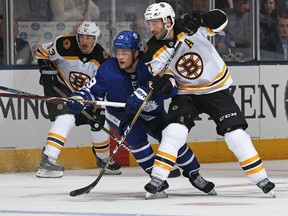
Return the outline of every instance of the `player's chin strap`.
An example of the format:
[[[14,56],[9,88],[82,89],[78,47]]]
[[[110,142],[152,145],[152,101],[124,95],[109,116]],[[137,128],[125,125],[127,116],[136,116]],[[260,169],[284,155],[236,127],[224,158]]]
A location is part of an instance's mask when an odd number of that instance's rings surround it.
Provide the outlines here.
[[[144,108],[144,107],[147,102],[151,97],[153,93],[153,89],[151,89],[148,94],[144,101],[142,103],[139,109],[135,115],[132,121],[125,131],[124,132],[121,138],[117,143],[117,144],[109,158],[104,167],[94,182],[87,186],[73,191],[71,191],[69,195],[74,197],[86,193],[88,193],[97,185],[104,173],[109,164],[120,147],[123,146],[124,140],[125,142],[126,137],[131,130],[134,125],[139,117]],[[186,34],[184,34],[179,41],[177,45],[171,54],[165,65],[162,70],[160,76],[163,76],[164,73],[168,68],[171,62],[175,55],[176,54],[183,43],[185,38],[186,38]]]

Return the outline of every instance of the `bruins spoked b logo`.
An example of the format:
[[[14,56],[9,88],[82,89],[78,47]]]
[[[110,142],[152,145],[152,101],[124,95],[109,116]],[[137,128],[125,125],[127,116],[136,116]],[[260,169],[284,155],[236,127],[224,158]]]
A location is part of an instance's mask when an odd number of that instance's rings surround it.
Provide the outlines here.
[[[78,90],[79,89],[90,81],[91,78],[86,74],[79,72],[70,72],[70,74],[69,79],[70,83],[75,90]]]
[[[181,56],[176,63],[176,69],[179,74],[183,77],[187,78],[188,79],[196,79],[201,76],[201,75],[203,71],[203,63],[202,59],[199,54],[193,52],[189,52],[182,55]]]

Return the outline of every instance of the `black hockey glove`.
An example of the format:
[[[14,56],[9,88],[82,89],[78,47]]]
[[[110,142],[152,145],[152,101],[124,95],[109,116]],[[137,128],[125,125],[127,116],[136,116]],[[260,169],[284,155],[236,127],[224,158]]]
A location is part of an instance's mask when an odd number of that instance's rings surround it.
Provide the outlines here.
[[[194,11],[188,13],[181,16],[180,18],[180,22],[182,25],[183,31],[189,35],[190,36],[196,33],[198,29],[200,26],[204,26],[203,21],[202,14],[201,16],[200,12],[194,10]]]
[[[173,86],[170,80],[171,76],[167,74],[164,74],[163,77],[156,75],[150,79],[148,83],[149,87],[149,89],[153,89],[156,94],[159,94],[168,95],[172,92],[174,87]]]
[[[56,84],[57,80],[58,70],[54,67],[53,63],[49,60],[40,59],[38,60],[38,64],[40,68],[40,70],[39,68],[41,74],[39,82],[44,88],[49,89],[53,89],[53,88]]]
[[[118,135],[123,136],[124,132],[131,123],[134,117],[133,115],[130,115],[125,117],[120,121],[119,128],[119,132],[120,134]]]
[[[91,127],[92,132],[93,131],[100,131],[104,125],[105,123],[105,109],[103,108],[97,108],[94,114],[93,119],[94,120],[89,120],[89,123]]]

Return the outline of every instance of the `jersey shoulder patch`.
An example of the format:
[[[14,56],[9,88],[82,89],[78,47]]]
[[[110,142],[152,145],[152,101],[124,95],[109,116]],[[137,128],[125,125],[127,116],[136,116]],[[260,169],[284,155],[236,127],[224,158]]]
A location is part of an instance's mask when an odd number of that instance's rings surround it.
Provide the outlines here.
[[[164,44],[157,40],[153,37],[146,43],[146,44],[143,51],[142,56],[143,59],[146,63],[151,61],[153,58],[154,54],[164,46]]]
[[[58,54],[64,57],[73,55],[74,56],[81,52],[77,42],[76,37],[75,35],[65,35],[61,37],[59,37],[56,41],[56,47]]]
[[[97,43],[94,48],[93,53],[95,59],[97,59],[100,64],[101,64],[106,61],[106,60],[110,58],[110,56],[106,50],[99,44]]]

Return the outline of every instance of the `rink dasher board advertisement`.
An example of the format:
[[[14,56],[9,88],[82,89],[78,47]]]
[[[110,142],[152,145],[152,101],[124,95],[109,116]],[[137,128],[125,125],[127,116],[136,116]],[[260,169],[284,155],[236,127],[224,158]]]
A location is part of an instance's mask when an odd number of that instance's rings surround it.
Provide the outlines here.
[[[232,77],[234,81],[231,87],[231,91],[235,97],[237,103],[247,119],[249,126],[247,131],[253,139],[278,139],[287,138],[288,125],[287,118],[287,111],[285,107],[285,102],[287,95],[287,72],[288,66],[272,65],[267,66],[237,66],[229,67]],[[0,144],[0,150],[9,149],[29,149],[42,148],[52,123],[47,117],[47,110],[44,102],[27,99],[5,98],[0,98],[0,135],[1,139]],[[39,85],[39,70],[0,70],[0,85],[35,94],[43,95],[42,86]],[[216,134],[215,123],[205,114],[201,114],[195,122],[196,126],[190,132],[188,138],[188,142],[204,142],[223,141],[222,137]],[[89,126],[74,127],[69,136],[67,142],[66,147],[74,147],[91,146],[90,141]],[[152,138],[151,143],[157,143]],[[165,103],[168,105],[169,101]]]

